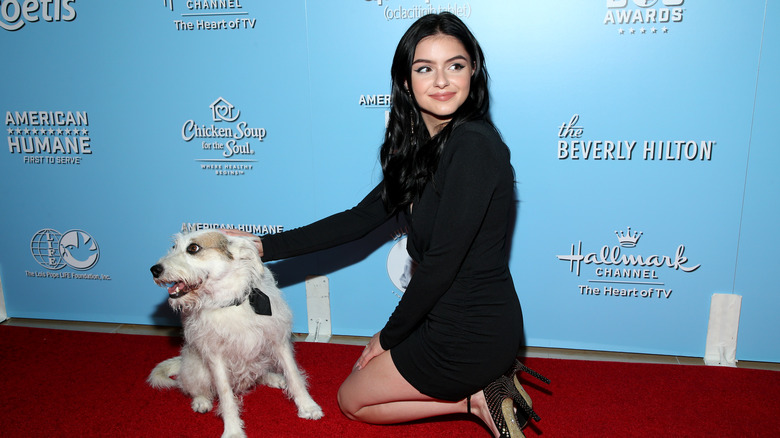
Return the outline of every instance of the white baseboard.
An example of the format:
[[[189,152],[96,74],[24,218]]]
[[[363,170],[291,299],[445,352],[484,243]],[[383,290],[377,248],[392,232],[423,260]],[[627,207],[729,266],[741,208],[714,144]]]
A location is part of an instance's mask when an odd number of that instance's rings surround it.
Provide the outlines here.
[[[6,320],[7,319],[7,315],[2,286],[2,280],[0,277],[0,322],[2,322]]]

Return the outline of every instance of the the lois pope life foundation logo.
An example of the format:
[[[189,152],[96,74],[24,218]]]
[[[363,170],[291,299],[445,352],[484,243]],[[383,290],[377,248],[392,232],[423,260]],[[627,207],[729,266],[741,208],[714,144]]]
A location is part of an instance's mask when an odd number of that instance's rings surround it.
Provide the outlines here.
[[[30,243],[30,247],[33,258],[43,267],[50,270],[59,270],[67,266],[77,270],[87,270],[93,267],[98,262],[100,251],[96,240],[87,232],[80,230],[70,230],[63,234],[53,229],[42,229],[33,236]]]

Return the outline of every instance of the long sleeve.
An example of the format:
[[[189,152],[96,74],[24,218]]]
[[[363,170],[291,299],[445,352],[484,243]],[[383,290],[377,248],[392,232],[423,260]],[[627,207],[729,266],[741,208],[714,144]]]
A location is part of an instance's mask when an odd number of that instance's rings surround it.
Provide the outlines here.
[[[262,238],[264,254],[263,261],[271,261],[309,253],[320,250],[329,248],[361,238],[390,218],[383,204],[381,197],[381,182],[356,206],[348,210],[333,215],[308,225],[276,234],[268,235]]]
[[[423,250],[416,270],[401,300],[380,335],[380,343],[384,349],[390,349],[402,341],[424,320],[436,303],[455,281],[479,233],[484,225],[495,192],[501,183],[502,197],[507,190],[511,191],[513,178],[507,150],[497,135],[491,135],[480,129],[465,129],[453,133],[453,137],[446,146],[437,172],[446,171],[443,183],[438,181],[439,204],[434,213],[436,217],[424,220],[433,220],[429,243]]]

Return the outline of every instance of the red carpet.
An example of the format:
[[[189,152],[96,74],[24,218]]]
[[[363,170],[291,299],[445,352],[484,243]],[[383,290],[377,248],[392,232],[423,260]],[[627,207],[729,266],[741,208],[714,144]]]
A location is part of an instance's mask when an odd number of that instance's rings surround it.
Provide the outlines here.
[[[178,353],[178,338],[92,333],[0,326],[0,437],[220,437],[223,423],[215,414],[196,414],[190,410],[189,400],[178,391],[157,391],[144,382],[153,365]],[[779,372],[713,367],[595,362],[529,358],[526,363],[553,380],[550,386],[529,382],[527,389],[542,420],[525,430],[527,436],[554,437],[780,437],[780,376]],[[320,421],[299,420],[294,404],[278,390],[261,387],[243,397],[243,417],[248,436],[291,437],[489,437],[487,430],[466,415],[394,426],[372,426],[346,420],[337,407],[335,393],[359,354],[361,347],[328,344],[296,343],[298,363],[310,374],[310,392],[326,413]]]

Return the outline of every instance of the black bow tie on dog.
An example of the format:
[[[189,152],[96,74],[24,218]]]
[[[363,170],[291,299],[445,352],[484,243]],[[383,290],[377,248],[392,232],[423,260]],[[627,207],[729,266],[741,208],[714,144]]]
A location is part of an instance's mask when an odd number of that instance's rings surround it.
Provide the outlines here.
[[[258,288],[252,288],[245,298],[241,300],[237,300],[231,305],[239,306],[248,298],[250,305],[256,314],[271,316],[272,314],[270,300],[268,296]]]

